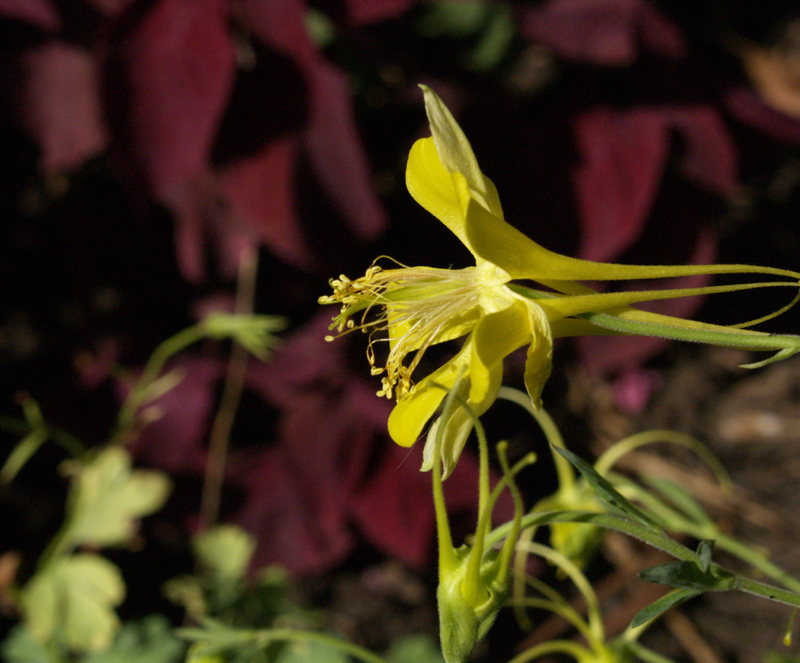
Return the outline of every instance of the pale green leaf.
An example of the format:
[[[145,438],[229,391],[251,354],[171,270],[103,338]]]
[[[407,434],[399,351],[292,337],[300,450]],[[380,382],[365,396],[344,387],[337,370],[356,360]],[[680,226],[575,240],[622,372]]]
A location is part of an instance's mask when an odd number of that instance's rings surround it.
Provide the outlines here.
[[[0,655],[5,663],[57,663],[44,645],[33,638],[28,628],[22,623],[13,627],[0,647]]]
[[[302,641],[290,642],[281,648],[279,653],[275,659],[275,663],[347,663],[351,660],[347,655],[336,649],[314,641]]]
[[[391,663],[444,663],[441,651],[438,646],[431,637],[424,635],[411,635],[393,643],[386,656],[387,660]]]
[[[82,663],[139,663],[143,662],[152,663],[173,663],[182,659],[186,646],[173,633],[171,624],[167,618],[162,615],[151,615],[138,622],[128,622],[123,625],[112,646],[108,651],[87,656]]]
[[[108,546],[127,542],[135,533],[137,520],[159,509],[164,503],[170,490],[170,482],[167,476],[158,471],[131,470],[131,460],[127,451],[118,446],[112,446],[103,450],[87,463],[70,463],[67,470],[74,473],[67,506],[67,521],[69,525],[66,537],[72,545]]]
[[[193,541],[194,551],[199,561],[211,574],[218,582],[233,583],[239,581],[246,573],[255,548],[255,539],[249,534],[237,526],[231,525],[220,525],[197,536]]]
[[[39,572],[26,584],[21,593],[19,603],[20,611],[34,639],[40,642],[55,640],[75,651],[102,651],[110,645],[119,627],[119,621],[113,609],[122,602],[125,592],[124,582],[118,568],[107,560],[95,554],[83,553],[67,557],[57,558]]]

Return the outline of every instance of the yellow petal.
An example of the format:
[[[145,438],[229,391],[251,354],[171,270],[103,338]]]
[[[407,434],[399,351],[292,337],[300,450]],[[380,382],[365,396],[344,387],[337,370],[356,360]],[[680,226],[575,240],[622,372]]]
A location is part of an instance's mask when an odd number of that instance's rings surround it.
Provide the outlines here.
[[[417,140],[411,149],[406,170],[406,184],[410,194],[420,205],[448,227],[468,247],[464,226],[464,218],[451,175],[441,163],[432,138]]]
[[[468,245],[476,256],[501,267],[515,279],[529,279],[541,282],[644,279],[667,278],[706,274],[772,274],[797,279],[800,275],[789,270],[733,264],[691,265],[624,265],[594,262],[572,258],[547,250],[496,215],[490,213],[479,203],[473,199],[467,211],[464,227]]]
[[[503,215],[498,193],[493,183],[484,175],[484,193],[480,194],[481,201],[477,200],[467,177],[458,171],[451,172],[446,169],[439,157],[432,137],[417,141],[411,148],[406,171],[406,185],[413,198],[424,208],[451,230],[466,247],[473,251],[465,230],[467,207],[470,200],[501,220]]]
[[[472,337],[472,353],[469,372],[470,384],[469,399],[475,404],[483,403],[490,391],[492,372],[499,365],[502,374],[502,360],[513,351],[529,342],[532,337],[527,304],[522,301],[514,301],[509,307],[484,316],[477,324]]]
[[[535,408],[539,409],[541,405],[541,394],[552,368],[552,351],[553,345],[551,331],[547,317],[542,309],[532,302],[528,308],[530,324],[532,331],[532,340],[527,352],[526,365],[524,380],[527,391]]]
[[[422,433],[424,426],[435,413],[450,388],[455,384],[460,368],[468,361],[471,345],[468,341],[462,349],[455,357],[417,384],[405,397],[400,400],[390,414],[388,422],[389,433],[393,440],[401,446],[410,447],[415,443]]]

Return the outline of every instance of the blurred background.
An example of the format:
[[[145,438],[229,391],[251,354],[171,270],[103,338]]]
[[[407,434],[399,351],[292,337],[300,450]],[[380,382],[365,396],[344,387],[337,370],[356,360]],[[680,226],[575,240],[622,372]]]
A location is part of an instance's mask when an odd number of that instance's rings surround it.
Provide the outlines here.
[[[636,263],[739,262],[800,269],[800,11],[793,0],[508,0],[0,0],[0,284],[0,413],[18,419],[21,393],[37,399],[48,422],[71,431],[91,445],[105,441],[127,382],[159,342],[214,310],[233,310],[237,292],[252,292],[251,310],[288,319],[280,350],[270,363],[249,362],[226,470],[220,521],[240,523],[259,540],[254,565],[280,563],[297,577],[307,600],[330,609],[334,626],[370,646],[382,647],[400,632],[436,632],[432,587],[433,517],[428,476],[418,472],[422,449],[400,450],[384,434],[391,403],[376,397],[361,335],[324,343],[333,310],[317,306],[331,276],[359,277],[379,254],[409,265],[466,267],[472,258],[453,236],[409,197],[403,181],[408,148],[428,131],[419,83],[430,85],[445,100],[470,139],[482,169],[497,185],[508,221],[549,249],[594,260]],[[652,340],[599,338],[559,344],[545,402],[572,445],[590,454],[630,432],[653,426],[671,427],[708,440],[747,489],[780,515],[757,528],[733,508],[731,525],[793,559],[796,502],[800,367],[795,361],[752,375],[735,368],[748,358],[734,351],[679,347]],[[177,485],[165,511],[145,524],[143,550],[117,552],[118,563],[140,575],[125,609],[134,615],[189,563],[186,541],[197,524],[208,438],[231,353],[226,344],[204,343],[176,360],[184,379],[159,402],[161,417],[144,428],[132,448],[140,465],[166,469]],[[8,487],[1,488],[0,553],[14,549],[34,559],[60,522],[64,489],[54,471],[64,454],[48,448]],[[679,656],[701,660],[756,660],[783,635],[783,626],[755,627],[745,608],[709,603],[697,607],[712,653],[685,645]],[[726,324],[750,320],[787,303],[784,292],[674,301],[656,310]],[[486,419],[491,439],[509,438],[517,456],[542,443],[525,418],[501,403]],[[447,483],[448,499],[467,532],[474,518],[476,462],[468,455]],[[552,468],[542,461],[522,478],[530,504],[553,490]],[[799,315],[791,312],[764,327],[783,334],[800,330]],[[520,386],[524,358],[510,358],[508,383]],[[613,577],[619,565],[606,556],[593,573]],[[499,622],[494,647],[516,627]],[[746,645],[733,624],[750,624]],[[3,457],[17,438],[3,434]]]

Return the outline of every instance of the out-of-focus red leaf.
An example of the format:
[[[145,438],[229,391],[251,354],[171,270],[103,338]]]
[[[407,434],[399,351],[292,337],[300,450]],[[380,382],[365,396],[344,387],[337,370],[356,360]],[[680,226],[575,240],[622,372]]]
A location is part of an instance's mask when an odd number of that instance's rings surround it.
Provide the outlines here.
[[[795,144],[800,143],[800,120],[789,117],[765,105],[753,90],[743,87],[728,90],[723,99],[726,107],[735,118],[744,123],[753,127],[776,140]]]
[[[221,227],[227,218],[227,202],[223,199],[217,179],[211,171],[205,171],[187,180],[181,184],[173,186],[161,195],[161,202],[169,207],[175,217],[175,242],[177,261],[184,278],[192,282],[200,282],[205,275],[206,247],[210,239],[209,226]],[[228,276],[236,273],[234,269]]]
[[[359,494],[354,510],[359,527],[376,546],[412,567],[421,568],[427,561],[434,542],[435,520],[430,472],[420,472],[421,454],[415,450],[404,449],[392,444],[384,455],[380,467],[373,472],[364,490]],[[467,510],[477,515],[479,470],[474,455],[464,453],[452,475],[442,484],[448,511],[453,514]],[[498,522],[505,522],[513,518],[513,504],[506,494],[496,505],[495,518]]]
[[[53,4],[47,0],[0,0],[0,15],[7,18],[16,19],[31,23],[44,30],[49,32],[53,32],[58,29],[60,22],[59,16]]]
[[[349,22],[353,25],[357,27],[378,22],[396,17],[404,13],[419,2],[419,0],[347,0],[348,14]]]
[[[251,244],[255,241],[263,242],[277,255],[289,264],[301,267],[309,267],[313,260],[307,251],[297,219],[295,207],[294,167],[297,151],[297,136],[289,136],[271,142],[258,154],[252,158],[240,161],[225,169],[220,175],[220,184],[230,204],[229,215],[224,228],[216,228],[222,241],[232,226],[240,229],[242,235],[250,234]]]
[[[668,153],[668,138],[664,118],[658,114],[638,109],[620,114],[609,109],[597,109],[580,116],[575,123],[576,140],[582,161],[575,175],[577,202],[581,217],[582,238],[580,256],[588,260],[607,261],[619,255],[638,238],[657,193]]]
[[[279,561],[298,573],[316,572],[339,562],[355,542],[351,522],[354,492],[363,480],[367,460],[377,439],[384,439],[390,405],[376,396],[372,388],[350,373],[344,362],[343,343],[324,342],[329,312],[325,311],[309,324],[288,337],[270,363],[253,365],[248,373],[247,384],[280,412],[276,449],[270,451],[263,466],[259,457],[232,462],[231,477],[245,488],[245,504],[234,519],[260,540],[254,564]]]
[[[386,225],[385,214],[372,185],[368,163],[361,145],[350,104],[350,87],[344,74],[323,60],[308,37],[304,22],[304,7],[296,0],[263,2],[255,0],[246,0],[243,4],[251,28],[256,36],[276,50],[292,57],[303,72],[309,88],[310,120],[302,142],[323,185],[353,230],[361,237],[367,239],[375,237]]]
[[[575,174],[578,203],[582,224],[582,241],[580,255],[587,259],[602,261],[612,260],[631,246],[639,236],[646,222],[657,193],[670,148],[671,132],[676,130],[685,142],[681,167],[687,178],[704,188],[720,195],[732,195],[738,187],[737,172],[738,161],[736,148],[716,110],[703,106],[691,107],[641,107],[619,112],[608,109],[593,110],[580,116],[575,123],[576,140],[582,161]]]
[[[317,57],[315,48],[304,25],[306,8],[301,0],[241,0],[241,8],[249,27],[255,35],[276,50],[290,56],[304,68],[308,67]]]
[[[284,410],[278,434],[278,446],[267,464],[255,459],[245,463],[246,504],[235,520],[258,538],[259,545],[254,562],[257,566],[279,561],[297,573],[317,572],[339,562],[353,546],[354,539],[348,516],[355,482],[363,470],[363,464],[377,433],[359,418],[358,399],[347,393],[342,398],[319,390],[309,390],[295,398],[291,406]]]
[[[181,379],[177,385],[146,407],[149,411],[145,418],[157,416],[153,421],[147,424],[132,445],[132,451],[140,458],[169,472],[202,474],[206,459],[205,444],[218,383],[224,372],[224,367],[217,359],[182,359],[168,368],[177,371]]]
[[[122,13],[127,7],[133,4],[137,0],[84,0],[89,2],[107,15],[112,17]]]
[[[354,514],[360,529],[379,548],[396,556],[412,567],[420,568],[429,557],[435,524],[431,490],[431,474],[419,472],[420,454],[393,444],[386,451],[379,467],[373,470],[366,486],[355,504]],[[471,460],[466,454],[459,463],[458,471],[462,471],[462,461],[467,460],[466,466]],[[456,481],[454,485],[458,486],[458,475],[453,475]],[[473,486],[473,500],[475,493],[476,482]],[[448,501],[448,508],[456,507]]]
[[[687,178],[711,192],[723,196],[731,196],[739,188],[738,173],[738,152],[718,111],[708,106],[672,108],[667,114],[668,121],[675,127],[686,142],[681,167]]]
[[[120,50],[130,97],[129,121],[133,148],[151,186],[158,196],[172,197],[174,190],[204,171],[217,126],[224,111],[234,81],[236,62],[228,25],[228,4],[222,0],[162,0],[155,4]]]
[[[98,67],[91,54],[82,49],[57,42],[51,42],[23,54],[22,65],[24,85],[19,104],[20,119],[41,147],[41,169],[48,173],[78,167],[87,159],[104,150],[108,140],[108,133],[103,119],[100,99]]]
[[[279,563],[295,574],[320,572],[340,562],[352,548],[354,538],[341,517],[336,524],[331,519],[336,516],[335,504],[321,505],[306,493],[307,486],[297,475],[295,468],[282,449],[278,448],[250,461],[251,471],[243,483],[246,495],[245,506],[234,518],[237,523],[256,537],[258,544],[252,561],[254,568],[273,563]],[[324,507],[325,513],[317,511],[320,506]]]
[[[350,104],[349,83],[343,73],[324,63],[319,63],[309,71],[311,83],[311,118],[304,142],[308,149],[309,156],[324,186],[355,233],[363,239],[372,239],[382,231],[386,224],[385,215],[373,187],[368,164],[361,146]]]
[[[541,6],[524,11],[520,32],[525,38],[546,44],[562,57],[587,61],[600,65],[617,66],[628,65],[637,59],[640,45],[658,53],[672,57],[681,57],[686,50],[679,32],[675,26],[657,12],[647,0],[549,0]]]
[[[289,334],[284,338],[278,351],[268,363],[252,368],[248,375],[248,386],[263,394],[266,399],[280,407],[289,406],[297,395],[317,385],[334,391],[341,390],[352,381],[352,373],[346,366],[344,353],[346,341],[334,342],[325,342],[325,336],[330,334],[329,327],[336,310],[328,307],[320,310],[310,322]],[[385,427],[388,420],[388,414],[382,423]]]

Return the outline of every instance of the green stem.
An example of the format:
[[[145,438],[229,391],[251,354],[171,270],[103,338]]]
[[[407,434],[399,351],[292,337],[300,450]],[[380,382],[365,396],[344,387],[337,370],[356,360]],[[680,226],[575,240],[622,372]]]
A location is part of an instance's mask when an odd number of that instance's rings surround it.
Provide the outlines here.
[[[686,434],[668,430],[651,430],[634,434],[617,442],[600,455],[593,466],[600,475],[605,475],[618,460],[635,449],[645,445],[662,442],[683,446],[691,450],[699,456],[713,472],[720,484],[723,491],[729,494],[733,491],[733,484],[727,471],[719,460],[705,444]]]
[[[237,638],[236,643],[254,641],[260,647],[265,647],[273,642],[280,641],[315,642],[347,654],[367,663],[388,663],[385,659],[358,645],[323,633],[285,628],[262,630],[242,630],[241,638]],[[179,629],[175,632],[179,636],[195,641],[206,640],[213,642],[214,634],[200,629]]]
[[[577,662],[588,658],[589,651],[585,648],[573,642],[562,640],[557,640],[539,644],[526,650],[513,658],[509,663],[526,663],[549,653],[561,652],[573,656]]]
[[[543,557],[551,563],[557,566],[569,577],[584,599],[586,607],[588,635],[584,635],[593,648],[597,648],[605,639],[600,602],[590,582],[577,566],[566,557],[552,548],[533,542],[527,542],[525,546],[529,552]]]
[[[498,397],[516,403],[525,409],[538,423],[545,435],[551,447],[566,448],[558,427],[545,410],[535,410],[528,395],[518,390],[503,386],[498,393]],[[566,490],[572,487],[575,481],[575,475],[571,465],[568,461],[557,453],[552,453],[560,488]]]
[[[457,388],[462,376],[460,372],[455,382],[456,386],[448,392],[444,400],[443,408],[437,428],[434,443],[432,475],[432,482],[439,552],[439,578],[441,583],[445,577],[452,573],[458,564],[458,559],[453,546],[448,515],[444,499],[442,484],[442,469],[441,450],[444,433],[444,426],[441,422],[446,421],[455,403]]]
[[[800,593],[800,581],[770,561],[765,556],[746,544],[720,533],[715,540],[716,547],[726,551],[742,560],[792,591]]]
[[[559,522],[587,523],[621,532],[638,539],[680,560],[699,565],[699,558],[696,553],[662,533],[647,527],[627,518],[611,514],[574,511],[544,512],[525,515],[522,522],[523,527]],[[711,563],[711,573],[726,573],[733,576],[731,588],[795,607],[800,607],[800,594],[742,576],[726,569],[717,564]],[[505,538],[511,529],[511,524],[507,523],[492,531],[487,537],[487,546],[492,545]]]
[[[113,439],[120,439],[133,428],[137,411],[146,400],[148,395],[148,388],[157,380],[169,358],[206,336],[205,326],[202,322],[184,329],[161,343],[155,350],[146,364],[139,378],[135,383],[120,410]]]

